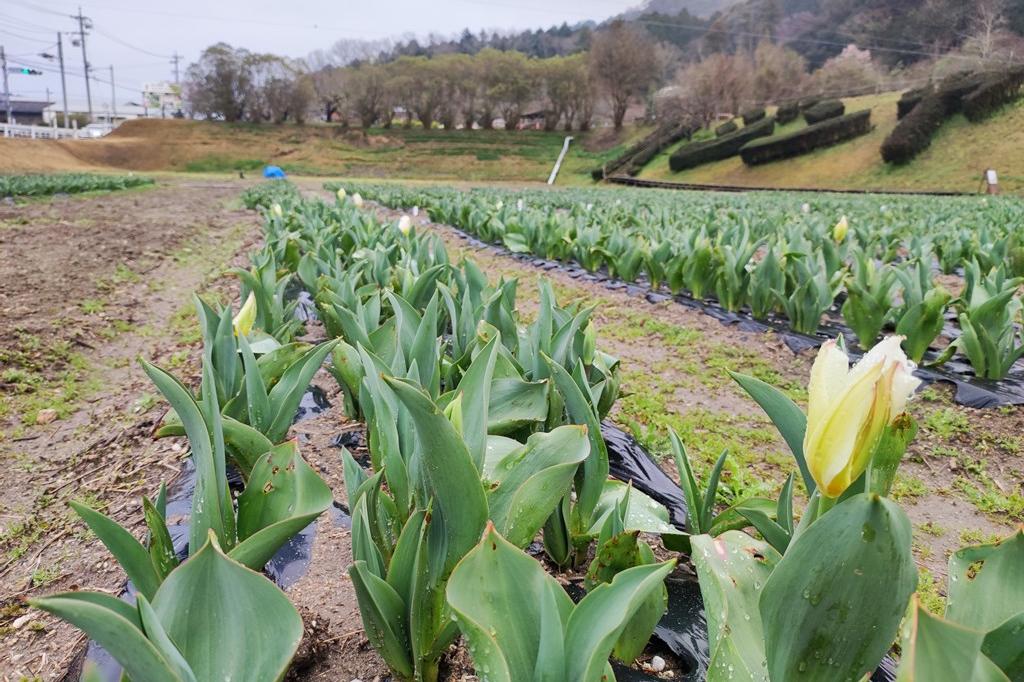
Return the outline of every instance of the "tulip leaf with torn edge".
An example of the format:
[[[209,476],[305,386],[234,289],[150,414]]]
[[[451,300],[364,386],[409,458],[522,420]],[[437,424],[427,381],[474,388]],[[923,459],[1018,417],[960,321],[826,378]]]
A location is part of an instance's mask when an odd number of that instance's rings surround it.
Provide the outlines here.
[[[764,586],[781,559],[781,555],[770,546],[736,530],[730,530],[717,537],[699,535],[691,538],[692,557],[697,573],[708,622],[710,657],[706,682],[759,682],[768,678],[763,627],[758,605]]]
[[[1014,535],[997,543],[966,547],[954,553],[949,560],[949,582],[945,618],[955,623],[987,634],[982,650],[1009,674],[1013,671],[1017,675],[1024,674],[1024,649],[1020,637],[1024,629],[1024,585],[1020,582],[1021,568],[1024,564],[1024,530],[1019,529]]]
[[[237,528],[239,543],[229,553],[230,557],[254,570],[260,570],[287,541],[311,523],[333,503],[333,497],[330,488],[300,456],[295,441],[289,441],[262,456],[254,467],[245,489],[238,498],[238,517]]]
[[[911,525],[905,513],[893,502],[873,494],[860,494],[838,504],[795,539],[768,579],[758,604],[764,628],[768,668],[772,680],[821,679],[857,679],[875,669],[891,645],[917,582],[917,570],[911,550]]]
[[[453,572],[447,588],[447,599],[467,640],[475,667],[494,682],[595,682],[600,679],[615,679],[607,660],[622,629],[638,607],[650,594],[663,587],[663,580],[675,565],[672,561],[629,569],[617,575],[611,583],[599,586],[575,606],[555,579],[547,574],[539,563],[508,542],[490,526],[481,541],[459,564]]]

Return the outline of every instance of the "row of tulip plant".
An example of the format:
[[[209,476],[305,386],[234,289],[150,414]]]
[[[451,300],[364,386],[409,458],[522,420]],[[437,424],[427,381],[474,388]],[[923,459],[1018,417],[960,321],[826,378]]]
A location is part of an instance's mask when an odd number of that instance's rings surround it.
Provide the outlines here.
[[[84,173],[64,173],[40,174],[0,175],[0,197],[37,197],[58,194],[73,194],[77,193],[122,190],[153,184],[154,180],[148,177],[131,174],[119,175]]]
[[[359,186],[362,195],[393,207],[422,206],[434,221],[459,227],[485,241],[505,245],[510,251],[575,263],[590,271],[606,270],[611,277],[715,301],[728,311],[747,311],[758,320],[783,319],[797,332],[815,334],[826,315],[843,318],[865,351],[879,341],[887,330],[905,337],[904,350],[918,363],[944,332],[959,337],[945,351],[929,354],[928,361],[940,365],[958,351],[970,362],[977,377],[1001,379],[1024,353],[1019,289],[1024,273],[1024,205],[1012,200],[987,203],[888,198],[815,199],[815,207],[773,197],[728,197],[686,194],[686,203],[674,201],[679,195],[635,190],[595,193],[584,190],[512,193],[496,190],[466,192],[381,185]],[[963,274],[965,287],[956,298],[935,279],[938,272]],[[850,211],[853,221],[840,216],[839,210]],[[947,329],[948,316],[957,324]]]
[[[619,395],[619,361],[601,351],[589,308],[558,306],[550,286],[541,283],[536,315],[529,322],[518,313],[516,280],[492,282],[470,261],[452,264],[438,235],[419,232],[409,219],[384,224],[341,190],[335,202],[289,199],[264,209],[266,242],[244,277],[240,312],[197,304],[204,334],[203,376],[198,396],[163,370],[144,367],[174,409],[160,435],[186,434],[197,474],[186,560],[171,548],[162,497],[142,503],[149,537],[144,544],[105,516],[81,506],[75,508],[114,554],[138,590],[134,606],[105,595],[77,592],[36,600],[36,605],[71,621],[108,648],[133,680],[276,680],[282,677],[301,636],[301,621],[283,593],[257,572],[280,545],[330,505],[332,493],[285,439],[299,397],[324,361],[344,393],[346,413],[367,424],[370,470],[343,452],[346,495],[352,514],[352,577],[367,638],[400,680],[437,680],[441,661],[460,636],[482,680],[614,680],[610,658],[630,665],[643,651],[667,601],[664,580],[680,560],[693,563],[705,603],[711,652],[708,680],[855,680],[873,671],[902,633],[900,671],[906,680],[1018,680],[1024,665],[1018,634],[1024,621],[1024,597],[1014,576],[1024,558],[1024,535],[961,550],[950,559],[950,599],[943,617],[924,612],[912,597],[917,581],[907,516],[887,495],[915,426],[903,408],[917,385],[897,336],[880,343],[851,370],[842,346],[826,342],[811,372],[808,414],[772,387],[748,376],[734,377],[771,418],[794,454],[798,476],[791,476],[778,500],[748,500],[721,511],[715,500],[724,454],[702,487],[678,437],[672,441],[690,514],[686,531],[669,525],[667,509],[629,485],[611,480],[600,425]],[[293,340],[297,329],[281,326],[284,294],[293,283],[310,293],[330,340],[312,347]],[[585,571],[586,595],[574,604],[556,578],[562,571]],[[226,483],[229,464],[242,473],[244,488],[235,500]],[[547,558],[543,563],[523,550],[538,538]],[[801,485],[808,501],[801,514],[793,503]]]

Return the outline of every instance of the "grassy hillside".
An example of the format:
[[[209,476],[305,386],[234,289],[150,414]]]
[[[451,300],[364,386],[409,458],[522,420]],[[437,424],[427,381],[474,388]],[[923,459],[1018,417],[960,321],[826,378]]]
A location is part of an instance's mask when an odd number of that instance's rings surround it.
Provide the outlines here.
[[[1024,192],[1024,159],[1020,152],[1024,147],[1024,101],[1009,107],[983,123],[971,124],[961,114],[947,121],[934,138],[931,147],[905,167],[892,167],[882,161],[879,151],[882,142],[896,124],[896,104],[898,92],[845,99],[847,113],[871,107],[874,130],[865,136],[800,157],[753,167],[744,166],[739,156],[673,174],[668,167],[668,157],[678,146],[652,160],[639,177],[649,179],[745,186],[845,188],[858,189],[897,189],[977,191],[982,173],[988,167],[997,168],[1004,191]],[[803,126],[802,119],[776,130],[786,133]]]
[[[451,131],[412,129],[371,130],[367,135],[326,125],[286,126],[181,121],[149,120],[127,122],[111,135],[101,140],[51,142],[2,140],[0,170],[51,170],[62,161],[75,167],[110,168],[144,171],[238,172],[256,170],[271,162],[294,174],[381,178],[492,181],[545,181],[561,149],[566,133],[531,131]],[[563,168],[559,184],[578,184],[590,181],[589,172],[649,131],[642,128],[630,129],[617,136],[608,129],[576,134]],[[38,150],[47,149],[47,159],[54,159],[45,168],[37,167]]]

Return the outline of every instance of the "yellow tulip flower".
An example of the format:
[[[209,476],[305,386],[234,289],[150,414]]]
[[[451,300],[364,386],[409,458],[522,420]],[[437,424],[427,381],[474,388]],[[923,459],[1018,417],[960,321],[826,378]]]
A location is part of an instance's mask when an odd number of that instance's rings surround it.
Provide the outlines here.
[[[236,336],[248,336],[251,332],[257,316],[257,307],[255,293],[251,292],[239,312],[233,319],[233,326]]]
[[[842,243],[845,239],[848,233],[849,225],[847,217],[844,214],[834,227],[833,232],[833,238],[836,243]]]
[[[337,197],[340,203],[344,201],[346,196],[346,192],[344,188],[339,188],[337,191]]]
[[[903,336],[891,336],[876,345],[851,369],[847,354],[831,340],[823,344],[812,367],[809,385],[809,403],[807,427],[803,445],[807,465],[823,496],[836,499],[866,470],[886,426],[904,411],[907,401],[921,382],[912,373],[915,365],[908,360],[900,346]]]

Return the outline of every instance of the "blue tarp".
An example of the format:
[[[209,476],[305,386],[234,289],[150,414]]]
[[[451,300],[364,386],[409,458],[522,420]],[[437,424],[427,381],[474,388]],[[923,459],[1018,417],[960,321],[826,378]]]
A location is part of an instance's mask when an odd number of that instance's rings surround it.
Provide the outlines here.
[[[286,176],[285,172],[278,166],[269,165],[264,168],[263,173],[264,178],[285,178]]]

